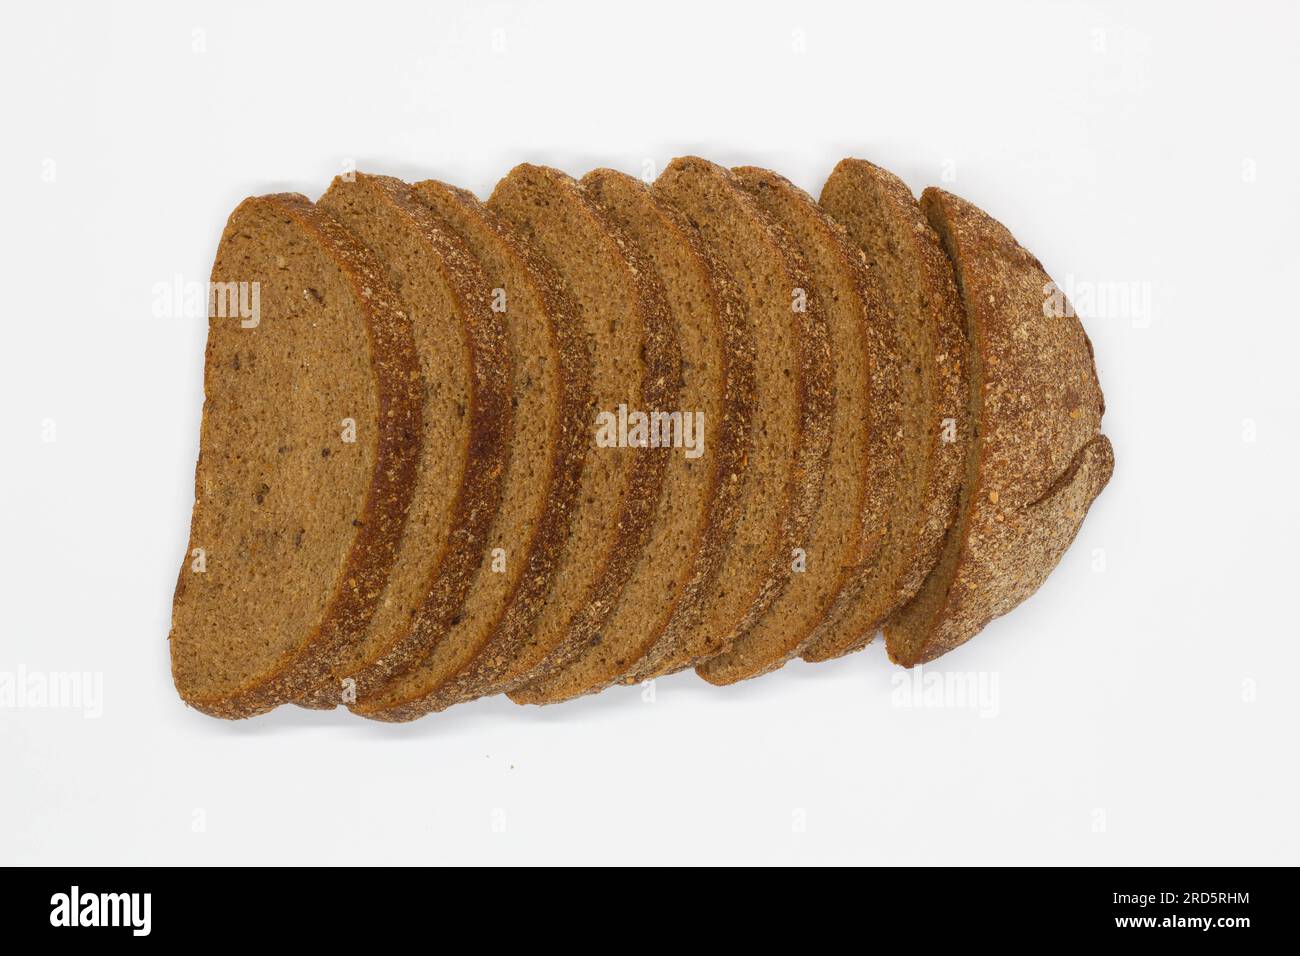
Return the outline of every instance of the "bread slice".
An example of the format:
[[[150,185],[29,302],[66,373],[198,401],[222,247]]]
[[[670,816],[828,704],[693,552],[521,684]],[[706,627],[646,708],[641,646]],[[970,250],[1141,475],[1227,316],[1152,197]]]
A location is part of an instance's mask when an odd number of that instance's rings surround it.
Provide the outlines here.
[[[967,322],[970,418],[976,424],[957,516],[940,560],[912,602],[887,621],[884,630],[890,658],[907,666],[929,661],[970,639],[992,620],[1010,610],[1038,589],[1073,539],[1091,503],[1110,478],[1114,462],[1110,441],[1099,430],[1105,405],[1096,374],[1091,343],[1071,309],[1053,309],[1056,288],[1036,258],[1022,248],[1000,223],[961,198],[931,187],[922,194],[921,206],[955,268]]]
[[[728,170],[694,156],[674,160],[655,183],[654,191],[682,214],[698,232],[704,244],[736,280],[744,308],[735,318],[743,324],[745,348],[754,354],[753,403],[742,467],[724,478],[739,485],[740,515],[726,548],[725,562],[713,581],[698,617],[666,646],[658,646],[626,678],[639,681],[687,667],[724,650],[757,621],[790,580],[797,549],[805,547],[810,522],[820,497],[826,467],[832,403],[829,367],[829,337],[824,313],[803,263],[777,227],[744,192]]]
[[[737,518],[736,483],[720,481],[722,476],[736,473],[743,448],[745,409],[752,372],[752,355],[728,356],[726,333],[740,307],[735,286],[685,221],[640,181],[611,169],[598,169],[581,179],[586,195],[616,225],[665,286],[675,336],[681,353],[672,409],[677,416],[676,434],[694,438],[692,444],[670,449],[665,482],[651,534],[615,610],[591,642],[570,664],[510,694],[515,703],[551,703],[600,690],[621,678],[659,642],[671,641],[676,630],[698,616],[709,585],[723,560],[726,534]]]
[[[483,558],[488,527],[502,499],[503,479],[512,428],[509,354],[502,318],[491,310],[489,279],[471,253],[400,180],[357,173],[336,179],[318,202],[374,253],[390,274],[412,324],[425,387],[421,427],[423,452],[417,464],[407,529],[379,605],[364,636],[345,647],[332,666],[332,680],[303,702],[315,706],[366,699],[392,675],[405,671],[448,635]]]
[[[487,205],[550,261],[576,304],[592,360],[592,403],[587,410],[587,448],[576,505],[571,503],[567,539],[562,542],[550,591],[530,627],[519,634],[508,654],[495,661],[491,679],[473,684],[472,694],[495,693],[531,682],[572,659],[602,627],[632,572],[654,515],[668,457],[663,449],[596,446],[598,413],[670,407],[671,357],[675,353],[663,292],[651,270],[586,196],[579,184],[558,170],[525,164],[515,168],[498,185]],[[436,706],[426,697],[406,700],[369,715],[391,720],[411,719]]]
[[[881,476],[893,504],[885,545],[877,559],[859,566],[856,599],[843,602],[820,626],[802,656],[817,662],[859,649],[874,637],[885,617],[912,597],[938,560],[939,549],[954,518],[971,428],[967,417],[963,315],[950,263],[907,186],[891,173],[862,160],[846,159],[837,166],[823,188],[820,203],[865,253],[881,283],[886,303],[884,334],[892,340],[891,362],[903,397],[898,439],[889,453],[889,470]]]
[[[352,706],[355,713],[392,721],[410,719],[476,694],[479,688],[496,681],[518,655],[548,597],[576,508],[583,466],[590,437],[591,373],[590,358],[575,304],[558,275],[527,241],[468,191],[432,179],[414,185],[414,192],[470,249],[488,275],[495,308],[504,317],[513,374],[511,393],[516,423],[509,447],[502,502],[493,519],[482,563],[456,623],[416,666],[373,696]]]
[[[881,322],[882,302],[877,283],[860,251],[806,193],[772,171],[751,167],[732,169],[738,183],[783,230],[788,242],[808,265],[813,292],[824,309],[830,332],[830,368],[818,370],[834,389],[829,454],[822,497],[811,521],[799,569],[759,621],[724,652],[697,666],[699,675],[713,684],[728,684],[775,670],[801,651],[815,628],[838,599],[851,571],[876,557],[884,534],[890,489],[879,481],[880,471],[897,463],[890,453],[890,433],[896,433],[900,409],[897,390],[887,377],[874,373],[871,362],[878,352],[871,340],[872,324]]]
[[[370,623],[397,552],[412,497],[421,442],[422,385],[411,324],[378,261],[329,215],[294,193],[247,199],[230,215],[213,265],[214,305],[205,357],[205,398],[190,539],[177,584],[169,642],[174,680],[181,697],[204,713],[230,718],[255,715],[300,696],[327,677],[331,660]]]

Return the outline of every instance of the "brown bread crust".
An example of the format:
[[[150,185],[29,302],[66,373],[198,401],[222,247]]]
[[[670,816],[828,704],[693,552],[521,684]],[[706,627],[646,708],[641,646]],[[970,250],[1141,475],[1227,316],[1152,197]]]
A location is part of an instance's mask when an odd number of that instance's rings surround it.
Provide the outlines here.
[[[798,353],[793,373],[798,405],[796,450],[784,487],[784,507],[777,541],[771,553],[758,559],[759,576],[745,611],[732,624],[716,631],[698,626],[684,627],[674,642],[656,648],[624,680],[638,682],[682,670],[726,650],[758,621],[790,579],[792,550],[804,545],[809,526],[820,499],[828,457],[833,394],[829,375],[830,347],[826,318],[813,292],[806,266],[783,230],[754,203],[727,169],[696,156],[675,158],[661,176],[654,188],[671,205],[678,205],[662,184],[676,176],[698,176],[707,178],[727,195],[730,203],[781,264],[791,292],[796,288],[806,290],[805,311],[790,310]],[[744,318],[746,335],[756,335],[752,319]]]
[[[1099,430],[1105,405],[1096,374],[1091,343],[1071,309],[1064,315],[1047,315],[1047,298],[1056,288],[1036,258],[1021,247],[1005,227],[969,202],[932,187],[921,195],[921,208],[938,233],[956,270],[971,341],[971,400],[976,427],[961,507],[945,556],[914,601],[884,625],[890,659],[907,666],[932,660],[970,639],[993,619],[1008,612],[1038,589],[1075,536],[1090,505],[1112,475],[1114,460],[1110,442]]]
[[[855,300],[858,319],[854,334],[858,360],[865,374],[866,408],[856,412],[868,421],[862,449],[867,462],[849,490],[851,516],[842,545],[837,549],[827,541],[821,561],[832,565],[824,580],[829,582],[819,595],[816,590],[802,594],[800,601],[819,600],[818,606],[805,613],[779,598],[750,633],[737,639],[727,651],[696,666],[697,673],[712,684],[725,685],[776,671],[808,646],[825,615],[839,602],[854,570],[878,554],[890,502],[887,489],[878,476],[892,465],[888,438],[898,394],[886,377],[872,372],[871,363],[882,351],[872,335],[883,309],[880,289],[861,252],[851,243],[841,227],[824,214],[812,197],[775,172],[757,167],[742,167],[731,170],[738,183],[776,223],[790,227],[787,239],[796,253],[800,247],[792,237],[800,225],[816,236],[815,241],[835,262],[839,280],[847,283]],[[822,500],[809,533],[818,534],[817,523],[828,520],[841,503]],[[819,372],[833,387],[836,383],[835,371],[829,365]],[[836,395],[837,403],[857,402],[859,395]],[[836,368],[852,360],[850,356],[833,355]],[[810,563],[805,575],[823,573]],[[850,434],[835,435],[836,441],[849,441]],[[814,537],[807,543],[811,549],[819,539]],[[811,576],[799,582],[811,586]]]
[[[355,173],[351,179],[338,177],[317,204],[327,210],[345,201],[346,194],[366,191],[375,202],[384,204],[425,247],[429,264],[437,269],[459,309],[458,322],[464,330],[470,376],[466,418],[469,423],[464,461],[448,520],[448,531],[432,568],[418,612],[393,633],[380,635],[368,632],[363,657],[348,653],[334,663],[332,679],[301,703],[317,707],[341,702],[340,680],[353,678],[355,701],[365,700],[394,675],[405,672],[445,634],[462,603],[481,561],[485,539],[501,499],[512,422],[510,358],[503,325],[491,308],[488,279],[463,242],[440,223],[428,207],[418,201],[409,185],[395,178]],[[402,547],[428,548],[430,542],[411,536],[409,528]],[[423,457],[444,453],[439,449],[426,449]]]
[[[619,657],[603,668],[591,671],[580,680],[568,672],[595,655],[595,649],[542,679],[512,691],[509,697],[518,704],[549,704],[596,692],[625,679],[626,672],[676,641],[682,629],[696,618],[720,567],[730,533],[739,514],[738,483],[722,480],[740,467],[745,448],[744,435],[752,409],[753,350],[734,318],[743,307],[733,280],[682,216],[657,196],[649,186],[614,170],[596,169],[580,180],[599,204],[601,186],[615,187],[653,217],[685,248],[707,291],[706,316],[693,316],[694,320],[710,324],[719,339],[722,421],[715,426],[706,422],[706,430],[717,429],[709,438],[708,460],[710,465],[697,534],[698,544],[682,584],[671,596],[663,626],[636,645],[622,649]],[[660,510],[673,507],[673,502],[661,499]]]
[[[379,415],[371,482],[342,573],[326,585],[331,592],[320,620],[312,626],[299,646],[284,655],[270,672],[250,676],[237,691],[217,697],[197,696],[178,681],[178,689],[188,704],[214,717],[241,718],[261,713],[301,696],[324,680],[339,649],[363,632],[375,610],[399,545],[414,484],[414,472],[419,454],[422,386],[410,322],[378,261],[337,222],[299,194],[278,194],[247,199],[230,215],[221,244],[243,227],[244,214],[261,210],[291,221],[335,263],[355,293],[370,348],[370,362],[376,385]],[[202,543],[194,540],[199,510],[206,504],[204,455],[214,450],[201,447],[195,479],[195,515],[174,598],[174,607],[185,602],[189,583],[188,555]],[[210,377],[215,359],[216,334],[214,317],[211,321],[205,363]],[[178,633],[171,632],[174,675]],[[221,253],[219,248],[213,278],[217,282]]]
[[[921,329],[921,352],[910,360],[924,362],[925,394],[920,424],[929,435],[929,453],[919,465],[916,478],[924,486],[919,512],[892,516],[899,537],[892,593],[866,623],[832,612],[801,656],[811,662],[822,661],[861,649],[873,639],[885,617],[913,597],[938,561],[943,543],[956,515],[970,433],[966,383],[964,315],[950,262],[907,185],[890,172],[861,159],[846,159],[839,163],[823,188],[821,203],[833,217],[839,215],[856,242],[872,257],[866,235],[853,236],[859,211],[850,207],[868,189],[874,198],[873,216],[889,218],[906,242],[890,252],[909,267],[909,293],[919,294],[929,327]],[[896,461],[902,457],[901,440],[894,460],[881,480],[887,483],[899,480]],[[897,321],[902,321],[903,303],[894,303],[887,287],[882,291]],[[944,419],[953,419],[953,441],[944,441]],[[866,563],[859,573],[867,577],[878,570]],[[905,428],[901,408],[894,427]]]
[[[496,626],[488,630],[485,642],[468,664],[453,674],[434,674],[423,688],[383,693],[352,706],[353,713],[383,721],[406,721],[480,695],[483,688],[497,682],[517,658],[550,591],[575,508],[589,439],[588,411],[591,406],[591,361],[573,300],[555,270],[527,239],[467,190],[432,180],[415,184],[415,195],[434,193],[459,205],[465,215],[489,231],[502,254],[517,264],[517,273],[539,300],[550,321],[553,351],[557,358],[561,409],[549,442],[554,451],[549,472],[538,478],[546,504],[531,540],[522,544],[524,571],[518,578]]]

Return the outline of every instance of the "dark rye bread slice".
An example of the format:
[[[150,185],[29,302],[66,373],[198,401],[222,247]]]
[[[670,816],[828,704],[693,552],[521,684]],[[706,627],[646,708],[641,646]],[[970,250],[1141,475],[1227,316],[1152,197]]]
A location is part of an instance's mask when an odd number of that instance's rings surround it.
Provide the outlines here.
[[[650,531],[667,462],[665,449],[596,446],[597,415],[601,412],[669,407],[674,347],[662,289],[650,269],[585,194],[580,184],[558,170],[525,164],[514,169],[498,185],[487,205],[522,235],[552,264],[575,302],[592,361],[591,402],[587,410],[587,448],[576,502],[569,503],[569,535],[560,545],[554,579],[542,607],[507,655],[492,662],[493,675],[465,688],[465,696],[503,692],[524,685],[567,663],[592,639],[613,609]],[[387,707],[373,716],[396,720],[410,719],[434,707],[427,699]]]
[[[590,360],[574,303],[554,269],[522,237],[468,191],[440,182],[427,180],[413,186],[416,196],[465,242],[489,276],[495,308],[504,316],[511,359],[515,428],[510,444],[502,501],[489,532],[486,555],[463,606],[460,619],[414,668],[372,697],[353,706],[354,712],[387,720],[409,719],[444,707],[496,679],[517,655],[548,595],[574,510],[589,437]]]
[[[738,471],[724,478],[739,484],[740,515],[726,548],[726,556],[696,619],[667,646],[658,647],[634,667],[627,679],[637,681],[680,670],[724,650],[756,622],[791,579],[796,548],[806,547],[810,521],[820,498],[828,455],[832,389],[829,371],[829,336],[824,314],[802,261],[777,225],[748,196],[728,170],[694,156],[675,159],[655,183],[654,191],[685,217],[737,283],[744,308],[737,316],[754,356],[753,401],[745,455]]]
[[[823,305],[830,333],[830,369],[821,370],[833,388],[829,459],[821,500],[812,518],[799,571],[756,624],[725,651],[698,666],[696,673],[713,684],[729,684],[775,670],[802,650],[813,631],[835,603],[854,568],[874,559],[883,540],[888,510],[894,503],[888,496],[890,489],[881,479],[881,470],[898,466],[892,445],[900,412],[900,396],[892,377],[873,373],[872,359],[883,351],[871,335],[881,322],[882,302],[877,282],[862,254],[810,196],[772,171],[751,167],[732,169],[737,182],[782,229],[793,249],[807,263],[814,295]]]
[[[366,699],[389,678],[408,669],[444,638],[461,611],[466,594],[483,557],[488,529],[502,499],[502,480],[511,435],[510,360],[502,320],[491,308],[489,280],[469,250],[399,179],[359,174],[336,178],[318,203],[369,248],[386,269],[411,320],[423,380],[422,445],[405,533],[381,600],[364,636],[346,646],[332,664],[332,680],[303,702],[317,707]]]
[[[1037,590],[1073,540],[1090,505],[1112,474],[1114,462],[1110,441],[1099,431],[1105,404],[1097,378],[1091,343],[1071,309],[1051,310],[1054,285],[1036,258],[1022,248],[1001,224],[965,200],[932,187],[921,196],[921,206],[955,268],[967,322],[970,415],[975,427],[957,518],[938,563],[913,601],[887,621],[884,630],[890,658],[907,666],[929,661],[970,639],[991,620],[1009,611]]]
[[[862,160],[846,159],[837,166],[823,188],[820,203],[865,253],[881,283],[896,343],[905,411],[887,482],[895,483],[887,546],[878,562],[861,567],[861,596],[827,617],[802,656],[817,662],[857,650],[873,639],[885,617],[912,597],[938,560],[940,548],[953,521],[971,432],[966,405],[964,320],[951,265],[907,186],[891,173]]]
[[[190,539],[177,585],[169,640],[174,681],[183,699],[204,713],[230,718],[251,716],[297,698],[324,679],[336,654],[366,629],[396,554],[412,495],[419,452],[422,387],[411,324],[378,261],[333,218],[296,193],[247,199],[230,215],[211,272],[217,306],[210,321],[205,361],[205,398]],[[231,309],[230,289],[244,309]]]
[[[616,682],[658,643],[672,642],[677,631],[698,616],[709,585],[722,563],[729,530],[738,516],[738,483],[721,479],[738,471],[750,398],[753,360],[737,333],[740,304],[734,283],[699,240],[693,228],[640,181],[610,169],[597,169],[581,179],[587,196],[618,226],[663,283],[680,352],[680,371],[673,411],[689,425],[697,412],[703,419],[694,435],[695,449],[671,448],[664,488],[650,536],[616,608],[593,642],[565,667],[509,694],[516,703],[551,703],[590,693]]]

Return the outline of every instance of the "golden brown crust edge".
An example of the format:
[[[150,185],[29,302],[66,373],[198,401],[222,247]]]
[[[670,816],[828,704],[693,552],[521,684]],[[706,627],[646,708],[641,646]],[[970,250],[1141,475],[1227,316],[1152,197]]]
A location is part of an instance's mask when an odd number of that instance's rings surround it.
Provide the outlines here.
[[[939,234],[955,268],[973,342],[972,382],[977,433],[958,533],[960,549],[939,603],[930,611],[910,605],[884,626],[891,659],[907,666],[930,661],[970,639],[990,621],[1015,607],[1039,588],[1074,538],[1089,507],[1113,473],[1114,457],[1110,442],[1099,430],[1105,404],[1097,378],[1091,344],[1071,309],[1053,315],[1048,303],[1062,300],[1038,260],[1021,247],[1005,227],[969,202],[932,187],[921,195],[922,209]]]
[[[316,239],[338,265],[362,307],[376,383],[379,415],[376,456],[357,534],[320,623],[301,646],[286,654],[272,673],[254,679],[234,693],[217,698],[184,697],[187,703],[204,713],[222,718],[243,718],[266,712],[301,696],[326,679],[338,648],[364,630],[376,607],[397,552],[411,498],[420,440],[421,382],[410,322],[378,261],[336,221],[301,195],[285,193],[247,199],[230,215],[221,242],[238,226],[241,210],[258,204],[273,207],[275,212],[287,216]],[[178,603],[185,589],[186,567],[183,562],[174,599]],[[211,361],[214,342],[209,336],[206,360]]]

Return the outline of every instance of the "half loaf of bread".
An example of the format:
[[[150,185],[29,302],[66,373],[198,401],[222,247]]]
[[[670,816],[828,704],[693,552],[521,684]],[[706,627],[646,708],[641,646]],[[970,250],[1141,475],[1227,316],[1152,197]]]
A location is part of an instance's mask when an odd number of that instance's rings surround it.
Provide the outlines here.
[[[756,167],[725,168],[690,155],[673,161],[652,186],[605,168],[576,181],[556,169],[525,164],[508,173],[486,203],[451,185],[358,174],[337,179],[317,204],[292,193],[248,199],[231,214],[215,257],[192,531],[175,593],[170,641],[173,677],[183,700],[216,717],[248,717],[289,701],[398,723],[491,693],[543,705],[692,668],[709,683],[730,684],[775,670],[796,655],[818,662],[863,648],[882,629],[890,659],[910,667],[951,651],[1032,594],[1059,561],[1115,467],[1090,342],[1062,292],[1002,225],[965,200],[932,188],[917,201],[899,178],[861,159],[841,161],[816,201],[774,172]]]

